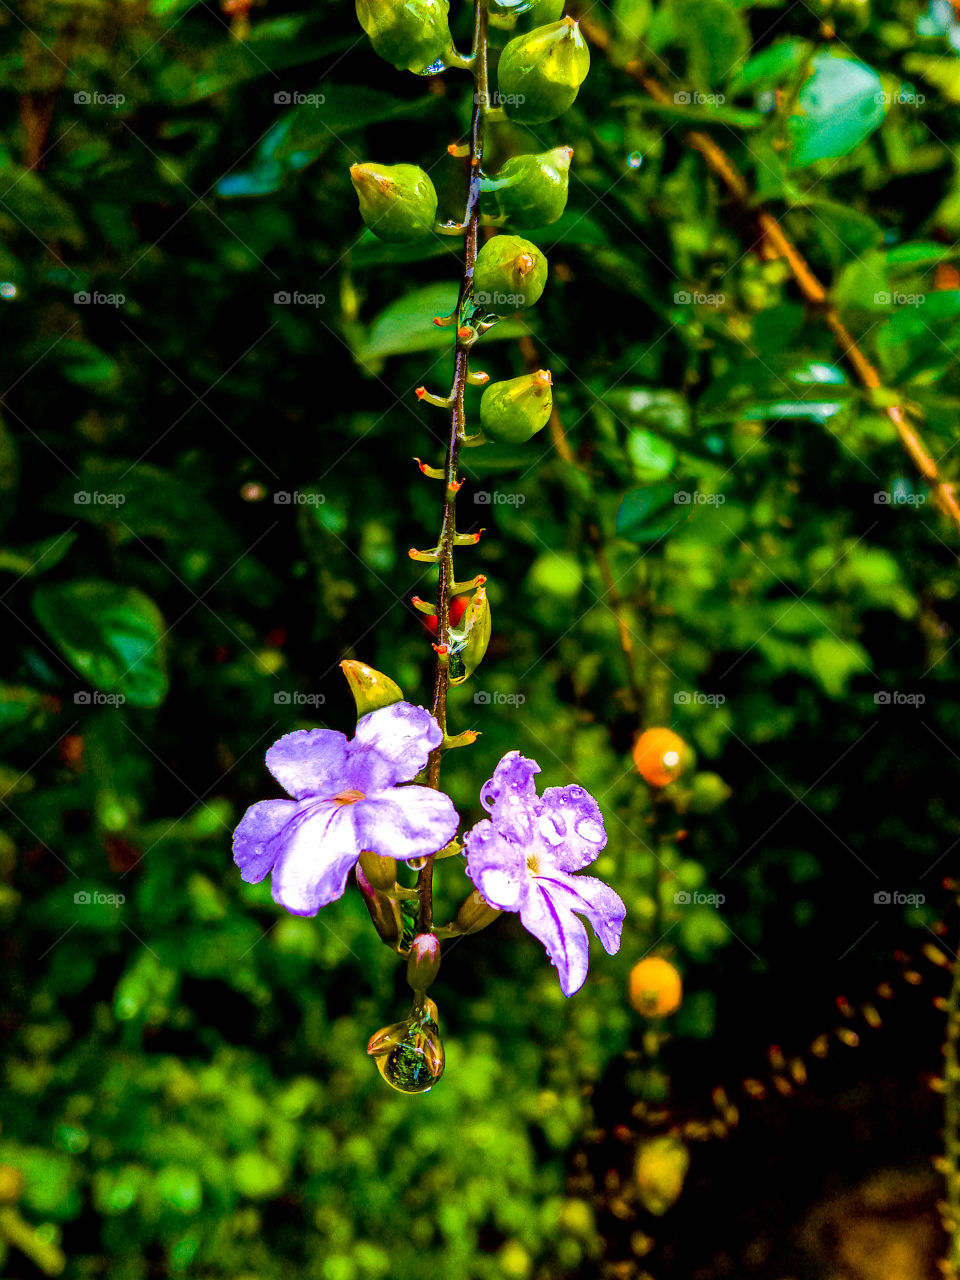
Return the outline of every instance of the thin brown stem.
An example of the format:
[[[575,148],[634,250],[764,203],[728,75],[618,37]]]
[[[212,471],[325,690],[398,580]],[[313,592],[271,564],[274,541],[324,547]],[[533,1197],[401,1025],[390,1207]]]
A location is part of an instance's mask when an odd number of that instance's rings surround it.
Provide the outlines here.
[[[689,130],[683,135],[687,144],[702,155],[708,166],[742,207],[755,218],[766,244],[787,263],[799,291],[834,335],[844,356],[864,388],[870,391],[883,390],[883,384],[879,373],[842,321],[836,308],[829,300],[825,288],[770,210],[752,206],[750,186],[726,152],[706,133],[700,130]],[[901,444],[922,477],[929,484],[938,507],[960,531],[960,508],[955,485],[942,477],[936,461],[901,405],[886,405],[883,409],[894,426]],[[642,86],[653,100],[660,104],[669,104],[674,100],[661,83],[639,62],[631,61],[624,68],[625,74]],[[586,17],[581,20],[581,27],[595,46],[606,53],[610,37],[600,25]]]
[[[457,304],[457,329],[453,382],[450,395],[452,406],[444,469],[444,494],[441,531],[439,541],[439,581],[437,603],[437,655],[432,712],[445,736],[447,731],[446,714],[449,673],[447,650],[449,643],[449,610],[455,578],[453,556],[456,534],[456,503],[460,449],[466,426],[465,398],[473,333],[461,336],[459,321],[462,308],[471,292],[478,246],[480,179],[485,121],[489,106],[487,31],[488,0],[475,0],[473,39],[474,104],[471,125],[469,167],[465,222],[464,268]],[[433,922],[433,859],[431,855],[417,877],[419,900],[418,932],[430,932]],[[442,748],[438,747],[431,754],[428,764],[428,786],[439,788]]]

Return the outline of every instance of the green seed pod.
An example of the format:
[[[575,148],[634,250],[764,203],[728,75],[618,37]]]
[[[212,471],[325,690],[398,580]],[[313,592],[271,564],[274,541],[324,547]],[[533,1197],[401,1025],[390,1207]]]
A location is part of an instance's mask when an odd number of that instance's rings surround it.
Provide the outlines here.
[[[535,373],[492,384],[485,390],[481,399],[480,412],[482,431],[493,441],[504,443],[522,443],[530,439],[548,423],[553,407],[551,374],[544,369]]]
[[[516,156],[508,160],[495,176],[482,179],[481,191],[495,201],[498,213],[514,224],[523,227],[545,226],[558,220],[563,213],[567,202],[569,171],[573,150],[569,147],[560,147],[548,152]]]
[[[356,0],[357,15],[376,52],[399,69],[422,73],[439,59],[453,44],[448,22],[449,0]]]
[[[474,269],[473,299],[476,306],[489,313],[504,315],[531,306],[537,302],[543,291],[547,275],[547,261],[543,254],[532,243],[519,237],[508,235],[499,235],[487,241],[478,252]]]
[[[528,34],[519,35],[509,42],[502,53],[498,70],[499,99],[510,117],[524,123],[535,124],[556,118],[571,106],[589,70],[590,60],[589,50],[576,22],[568,17],[559,22],[540,27]]]
[[[435,188],[426,172],[414,165],[404,164],[393,165],[355,164],[350,169],[351,178],[359,199],[360,212],[366,226],[380,239],[389,243],[405,243],[428,235],[433,229],[436,218],[438,200]]]

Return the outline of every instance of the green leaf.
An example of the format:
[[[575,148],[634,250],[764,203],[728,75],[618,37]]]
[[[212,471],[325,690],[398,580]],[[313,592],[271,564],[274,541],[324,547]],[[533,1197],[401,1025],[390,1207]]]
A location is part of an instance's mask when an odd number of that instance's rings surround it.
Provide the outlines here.
[[[871,670],[870,656],[860,644],[854,641],[844,641],[833,636],[823,636],[814,641],[810,648],[810,661],[812,673],[830,697],[839,698],[846,694],[849,682],[853,675]]]
[[[677,461],[677,454],[674,447],[655,433],[645,428],[637,428],[630,432],[627,441],[627,452],[638,480],[648,482],[661,479],[672,471]]]
[[[32,602],[35,615],[60,652],[96,690],[121,693],[135,706],[154,707],[162,702],[168,687],[163,658],[164,619],[154,603],[138,590],[106,581],[88,580],[46,585],[37,588]]]
[[[823,53],[812,58],[813,73],[804,84],[798,96],[796,107],[787,124],[791,140],[790,161],[793,167],[803,167],[821,160],[843,157],[851,153],[880,126],[884,119],[883,88],[880,78],[874,69],[856,60]]]
[[[392,355],[443,349],[452,345],[452,327],[434,326],[433,317],[450,315],[457,305],[458,287],[453,281],[422,287],[404,295],[391,304],[374,319],[365,337],[354,345],[355,359],[375,372],[385,358]],[[518,338],[528,332],[527,325],[514,321],[500,321],[483,340]]]
[[[750,46],[750,32],[744,17],[728,0],[672,0],[671,8],[675,38],[687,51],[689,77],[698,88],[707,91],[722,84],[737,71]]]
[[[749,59],[731,80],[729,86],[730,96],[737,96],[747,92],[774,89],[795,78],[805,65],[814,47],[808,41],[797,38],[788,38],[766,48]]]
[[[672,484],[662,483],[629,489],[618,507],[616,519],[616,531],[618,535],[640,545],[657,541],[689,514],[690,508],[678,505],[675,501],[676,487]]]
[[[0,571],[12,572],[20,576],[33,576],[47,571],[52,568],[64,558],[77,538],[76,531],[67,531],[29,544],[25,544],[19,548],[0,548]]]

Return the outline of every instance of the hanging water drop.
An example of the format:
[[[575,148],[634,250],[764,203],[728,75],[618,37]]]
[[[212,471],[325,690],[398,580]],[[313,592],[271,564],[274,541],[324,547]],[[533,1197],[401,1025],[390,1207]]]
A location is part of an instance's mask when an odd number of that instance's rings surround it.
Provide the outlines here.
[[[408,1019],[374,1035],[369,1042],[367,1052],[376,1059],[376,1065],[383,1079],[395,1090],[406,1094],[425,1093],[442,1077],[445,1063],[445,1055],[437,1024],[437,1005],[427,997],[421,1009],[415,1009]]]
[[[407,865],[415,872],[419,872],[424,869],[427,864],[427,857],[417,857],[412,859],[407,860]]]
[[[637,169],[641,167],[643,162],[643,157],[642,153],[638,151],[634,151],[629,154],[627,158],[627,164],[630,169]]]
[[[442,72],[446,69],[443,58],[438,58],[436,61],[416,72],[416,74],[423,77],[436,75]]]

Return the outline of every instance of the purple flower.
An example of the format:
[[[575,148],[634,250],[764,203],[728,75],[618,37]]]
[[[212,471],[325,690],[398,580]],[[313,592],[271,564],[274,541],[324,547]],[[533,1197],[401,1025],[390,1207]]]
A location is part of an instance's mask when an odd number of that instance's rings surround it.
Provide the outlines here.
[[[323,729],[302,730],[285,735],[266,752],[266,765],[293,800],[267,800],[250,806],[234,834],[233,853],[245,882],[259,883],[271,872],[273,899],[293,914],[309,916],[343,895],[348,875],[363,850],[406,861],[434,853],[445,846],[455,834],[460,820],[449,797],[427,786],[397,786],[414,778],[425,767],[430,751],[440,745],[443,735],[436,720],[424,709],[401,701],[361,717],[352,742],[339,732]]]
[[[520,914],[521,924],[543,943],[558,972],[561,989],[568,998],[583,986],[589,965],[588,934],[577,913],[586,917],[609,955],[618,952],[626,908],[619,896],[599,879],[571,874],[592,863],[606,844],[606,834],[598,802],[580,786],[552,787],[537,797],[534,775],[540,771],[538,764],[514,751],[505,755],[481,792],[481,802],[492,817],[477,824],[463,837],[467,853],[467,873],[490,906]]]

